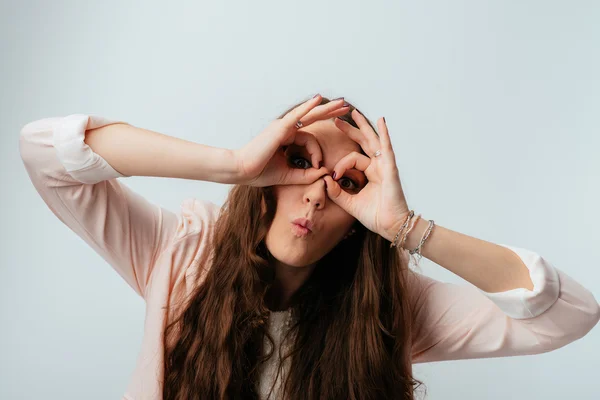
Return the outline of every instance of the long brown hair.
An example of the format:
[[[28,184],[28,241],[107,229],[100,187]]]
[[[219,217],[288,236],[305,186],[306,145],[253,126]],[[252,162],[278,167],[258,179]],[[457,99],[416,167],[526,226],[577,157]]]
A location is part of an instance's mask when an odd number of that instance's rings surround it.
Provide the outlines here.
[[[398,249],[389,247],[390,242],[355,221],[356,233],[338,244],[318,262],[312,274],[292,297],[291,302],[296,321],[288,334],[294,334],[295,338],[289,352],[283,358],[291,357],[291,366],[283,387],[286,399],[414,399],[414,390],[424,383],[413,378],[410,350],[412,313],[407,294],[407,274],[412,273]],[[253,187],[235,184],[220,210],[210,243],[214,256],[210,264],[205,266],[206,278],[194,288],[171,323],[165,329],[164,385],[163,396],[165,400],[210,399],[258,399],[257,385],[261,363],[269,358],[273,351],[262,354],[265,336],[273,348],[274,341],[266,328],[269,315],[266,299],[275,277],[270,254],[264,241],[275,214],[276,204],[271,187]],[[348,112],[342,119],[357,127]],[[280,114],[280,119],[297,105]],[[323,96],[322,104],[331,101]]]

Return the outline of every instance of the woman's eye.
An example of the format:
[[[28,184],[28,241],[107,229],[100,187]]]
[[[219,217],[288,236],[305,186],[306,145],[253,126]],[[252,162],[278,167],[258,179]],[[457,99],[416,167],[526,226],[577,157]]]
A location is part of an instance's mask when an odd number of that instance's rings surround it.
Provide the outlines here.
[[[288,158],[293,166],[303,169],[307,169],[312,167],[312,164],[303,157],[295,155],[292,155]],[[338,182],[343,189],[345,189],[358,192],[360,190],[360,186],[355,181],[347,177],[343,177],[338,180]],[[305,162],[305,166],[301,165]]]
[[[338,182],[342,188],[352,190],[358,190],[359,188],[359,186],[352,180],[348,178],[344,177],[343,177],[339,179]],[[345,181],[350,182],[350,187],[341,183]]]
[[[290,157],[290,161],[291,159],[293,165],[299,168],[303,169],[307,169],[312,167],[311,163],[307,161],[304,157],[296,156],[293,155]],[[304,161],[306,164],[307,165],[306,168],[302,167],[301,164],[302,164],[301,162],[299,166],[295,161],[296,160]]]

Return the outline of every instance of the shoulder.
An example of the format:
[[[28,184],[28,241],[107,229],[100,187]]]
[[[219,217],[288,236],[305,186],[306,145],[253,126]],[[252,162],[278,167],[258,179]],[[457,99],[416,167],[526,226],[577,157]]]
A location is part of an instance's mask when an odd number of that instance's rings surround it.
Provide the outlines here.
[[[179,297],[190,293],[204,280],[212,262],[213,251],[212,246],[212,238],[215,224],[218,218],[221,207],[211,201],[199,199],[194,197],[190,197],[180,201],[179,210],[176,214],[168,211],[169,219],[177,225],[175,234],[171,243],[168,247],[169,251],[167,261],[170,265],[170,276],[172,295],[171,301],[178,302],[183,300]]]
[[[178,224],[176,237],[176,241],[191,235],[195,235],[209,231],[213,228],[215,223],[218,218],[221,207],[211,201],[199,199],[194,197],[190,197],[183,200],[180,204],[180,209],[178,213]]]

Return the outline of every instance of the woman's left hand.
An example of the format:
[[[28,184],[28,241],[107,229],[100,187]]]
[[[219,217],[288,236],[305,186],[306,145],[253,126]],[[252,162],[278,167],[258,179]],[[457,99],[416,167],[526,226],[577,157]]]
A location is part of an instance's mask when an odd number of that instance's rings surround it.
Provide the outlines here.
[[[331,200],[357,219],[368,229],[382,236],[391,242],[402,225],[410,212],[403,192],[395,157],[385,120],[381,117],[377,122],[379,137],[371,127],[364,116],[354,109],[351,114],[359,129],[344,121],[336,118],[335,123],[338,128],[348,134],[348,136],[359,144],[365,153],[369,154],[371,158],[354,151],[338,161],[334,169],[336,176],[336,181],[329,175],[324,176],[327,186],[327,194]],[[336,182],[343,177],[346,170],[355,168],[365,173],[368,183],[357,194],[350,194]],[[382,151],[380,156],[372,157],[377,150]]]

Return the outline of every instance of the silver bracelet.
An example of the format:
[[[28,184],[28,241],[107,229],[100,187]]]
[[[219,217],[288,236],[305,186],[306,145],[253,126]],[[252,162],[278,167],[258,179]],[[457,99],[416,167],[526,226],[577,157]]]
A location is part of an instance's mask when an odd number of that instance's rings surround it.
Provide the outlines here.
[[[434,220],[429,220],[429,224],[427,229],[423,235],[419,244],[415,249],[411,250],[408,251],[411,256],[417,253],[417,257],[415,257],[415,265],[418,265],[422,257],[421,250],[423,245],[430,235],[435,225],[435,224]]]
[[[397,240],[401,232],[405,229],[408,224],[410,220],[414,215],[414,210],[411,210],[404,223],[397,233],[390,245],[390,248],[398,246],[397,245]]]

